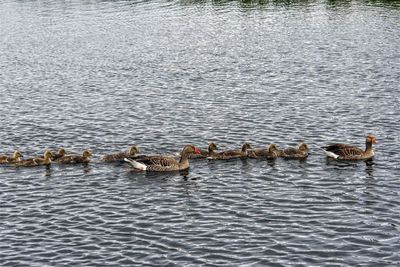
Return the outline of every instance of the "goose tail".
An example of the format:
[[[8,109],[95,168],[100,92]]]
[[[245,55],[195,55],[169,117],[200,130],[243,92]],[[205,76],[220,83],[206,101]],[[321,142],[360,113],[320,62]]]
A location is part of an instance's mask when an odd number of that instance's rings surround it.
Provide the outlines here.
[[[326,150],[326,148],[324,147],[319,147],[319,149],[320,149],[325,152],[325,153],[328,157],[332,157],[332,158],[336,159],[340,156],[330,151]]]
[[[147,169],[147,166],[144,164],[131,159],[125,158],[124,157],[124,161],[125,161],[129,163],[136,169],[142,170],[143,171]]]

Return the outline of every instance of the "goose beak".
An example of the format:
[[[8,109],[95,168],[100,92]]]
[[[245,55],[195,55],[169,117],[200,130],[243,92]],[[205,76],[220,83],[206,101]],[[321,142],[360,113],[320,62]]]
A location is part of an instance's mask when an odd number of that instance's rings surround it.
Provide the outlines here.
[[[372,139],[373,144],[374,143],[378,143],[377,142],[375,139]]]
[[[199,154],[201,154],[200,151],[195,148],[194,153]]]

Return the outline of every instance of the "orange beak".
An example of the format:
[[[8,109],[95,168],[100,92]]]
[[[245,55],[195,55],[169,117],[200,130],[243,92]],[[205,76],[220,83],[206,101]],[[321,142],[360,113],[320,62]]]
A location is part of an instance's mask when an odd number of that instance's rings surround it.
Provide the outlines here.
[[[377,142],[373,137],[372,141],[373,143],[377,143]]]
[[[200,151],[195,148],[194,153],[199,154],[201,154]]]

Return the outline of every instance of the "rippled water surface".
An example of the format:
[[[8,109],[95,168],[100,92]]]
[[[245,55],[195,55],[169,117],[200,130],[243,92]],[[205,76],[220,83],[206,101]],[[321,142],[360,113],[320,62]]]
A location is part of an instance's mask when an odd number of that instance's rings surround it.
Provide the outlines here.
[[[180,266],[297,265],[301,266],[334,265],[400,265],[399,152],[400,10],[398,1],[46,1],[23,1],[8,0],[0,2],[0,155],[12,154],[17,148],[27,157],[42,155],[45,149],[56,150],[62,146],[70,153],[78,153],[87,148],[94,154],[91,164],[74,166],[54,164],[50,167],[24,168],[0,167],[0,265],[9,266],[108,266]],[[100,161],[101,155],[126,150],[135,143],[144,154],[172,154],[180,151],[187,142],[204,149],[212,140],[222,149],[240,148],[244,140],[256,147],[264,147],[273,142],[280,147],[295,146],[305,140],[311,147],[309,159],[303,161],[278,159],[272,162],[264,160],[235,160],[222,162],[192,161],[189,173],[153,174],[127,171],[128,164],[107,164]],[[378,142],[374,147],[376,155],[372,162],[343,163],[327,160],[317,146],[339,141],[363,147],[367,134],[374,134]]]

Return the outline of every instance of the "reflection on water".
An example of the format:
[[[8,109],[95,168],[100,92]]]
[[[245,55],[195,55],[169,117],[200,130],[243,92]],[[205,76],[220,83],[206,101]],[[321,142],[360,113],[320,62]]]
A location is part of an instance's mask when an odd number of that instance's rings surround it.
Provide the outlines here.
[[[45,170],[45,176],[44,174],[45,178],[51,178],[52,171],[52,167],[51,169],[50,165],[46,165],[45,168],[46,172]]]
[[[367,174],[369,178],[374,179],[375,179],[374,174],[374,166],[375,164],[373,159],[368,159],[370,160],[366,160],[365,163],[366,166],[365,171]]]
[[[288,7],[313,6],[317,4],[315,0],[241,0],[237,1],[221,0],[214,0],[210,1],[204,0],[179,0],[179,4],[184,6],[193,5],[199,5],[201,6],[210,4],[217,6],[224,6],[229,5],[236,4],[243,9],[243,11],[256,7],[258,8],[263,7],[273,6]],[[345,8],[350,8],[355,5],[360,5],[365,4],[372,5],[380,7],[384,6],[392,8],[400,8],[400,3],[396,0],[362,0],[358,1],[338,0],[326,0],[326,6],[330,8],[338,8],[336,7]]]

